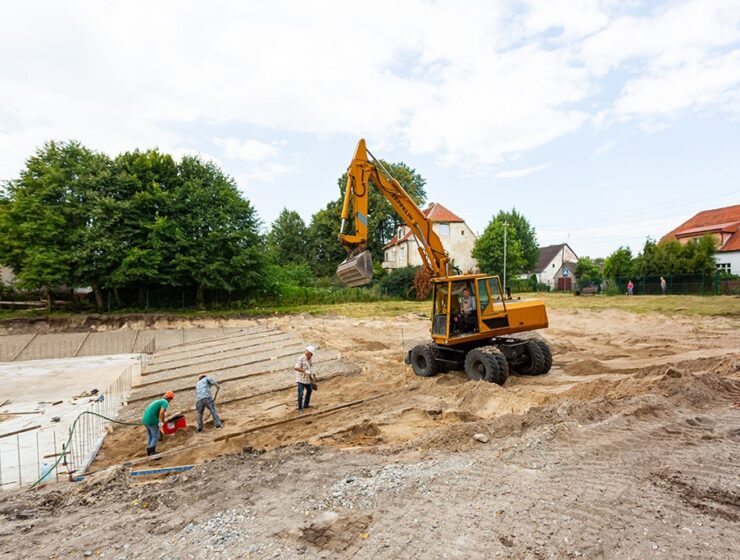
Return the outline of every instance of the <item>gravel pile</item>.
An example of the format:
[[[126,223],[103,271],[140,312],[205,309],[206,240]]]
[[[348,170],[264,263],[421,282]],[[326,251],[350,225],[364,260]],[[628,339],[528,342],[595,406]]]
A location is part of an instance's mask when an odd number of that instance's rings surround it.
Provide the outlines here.
[[[411,492],[427,496],[444,484],[447,478],[459,476],[472,467],[474,461],[451,460],[447,461],[432,460],[410,464],[390,464],[378,469],[363,469],[359,474],[349,473],[328,488],[326,498],[317,502],[309,497],[307,501],[312,502],[307,509],[324,510],[337,508],[354,509],[370,509],[376,506],[381,499],[407,492]]]

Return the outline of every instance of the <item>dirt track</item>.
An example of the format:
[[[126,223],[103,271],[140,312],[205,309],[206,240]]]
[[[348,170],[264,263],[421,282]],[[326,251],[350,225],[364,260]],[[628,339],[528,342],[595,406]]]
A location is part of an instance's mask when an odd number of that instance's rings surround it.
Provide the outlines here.
[[[65,490],[3,496],[0,552],[10,557],[50,557],[100,553],[113,558],[307,557],[450,558],[732,558],[740,553],[737,536],[740,525],[740,324],[735,320],[639,316],[617,311],[550,311],[552,327],[545,333],[556,355],[552,372],[543,377],[511,377],[505,387],[467,381],[462,373],[450,373],[431,379],[417,379],[401,364],[402,348],[425,338],[429,323],[414,315],[365,321],[341,318],[275,318],[268,322],[324,349],[341,352],[344,359],[359,366],[360,375],[334,377],[321,383],[315,398],[315,414],[240,436],[244,430],[275,420],[295,418],[293,389],[220,407],[227,427],[199,434],[182,432],[162,445],[162,452],[185,444],[189,449],[166,456],[154,466],[199,462],[227,454],[185,474],[158,481],[138,482],[117,471],[103,471],[83,485]],[[96,469],[143,455],[141,428],[118,429],[106,443]],[[367,403],[332,412],[334,405],[383,394]],[[491,440],[483,445],[471,437],[480,431]]]

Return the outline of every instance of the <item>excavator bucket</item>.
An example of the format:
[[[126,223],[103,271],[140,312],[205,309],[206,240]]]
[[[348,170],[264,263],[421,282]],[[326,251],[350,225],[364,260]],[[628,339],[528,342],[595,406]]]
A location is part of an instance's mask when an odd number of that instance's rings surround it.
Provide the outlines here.
[[[343,261],[339,266],[337,270],[337,274],[340,278],[347,286],[352,287],[360,286],[368,284],[373,278],[372,257],[370,251],[366,250],[358,254]]]

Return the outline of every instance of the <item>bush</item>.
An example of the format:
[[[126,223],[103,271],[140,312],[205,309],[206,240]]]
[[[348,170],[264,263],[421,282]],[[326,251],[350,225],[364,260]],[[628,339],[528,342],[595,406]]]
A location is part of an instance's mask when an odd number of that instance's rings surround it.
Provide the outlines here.
[[[414,280],[419,267],[406,267],[395,269],[380,280],[379,284],[383,294],[390,296],[407,299],[411,299],[415,292],[414,287]]]
[[[315,284],[314,276],[309,266],[305,264],[290,264],[286,265],[268,265],[266,269],[264,289],[269,292],[276,292],[285,287],[311,287]]]

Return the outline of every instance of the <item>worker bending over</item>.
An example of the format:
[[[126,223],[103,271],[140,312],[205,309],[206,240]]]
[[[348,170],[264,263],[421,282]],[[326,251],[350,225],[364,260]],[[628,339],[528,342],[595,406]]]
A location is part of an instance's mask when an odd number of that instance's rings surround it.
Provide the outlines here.
[[[310,345],[306,347],[304,354],[300,356],[294,367],[296,373],[296,377],[298,397],[298,412],[302,413],[303,409],[309,408],[311,395],[315,379],[312,373],[312,364],[311,360],[315,350],[314,346]]]
[[[215,386],[217,389],[220,388],[216,380],[212,377],[204,374],[200,375],[195,387],[196,410],[197,416],[197,432],[203,432],[203,415],[206,408],[210,411],[214,424],[216,428],[221,428],[223,424],[218,414],[211,392],[211,386]]]
[[[162,398],[156,400],[149,404],[145,410],[142,419],[142,424],[146,427],[148,435],[147,454],[149,456],[156,454],[156,448],[160,435],[160,429],[165,421],[165,413],[170,403],[174,398],[174,393],[171,391],[167,391]]]

